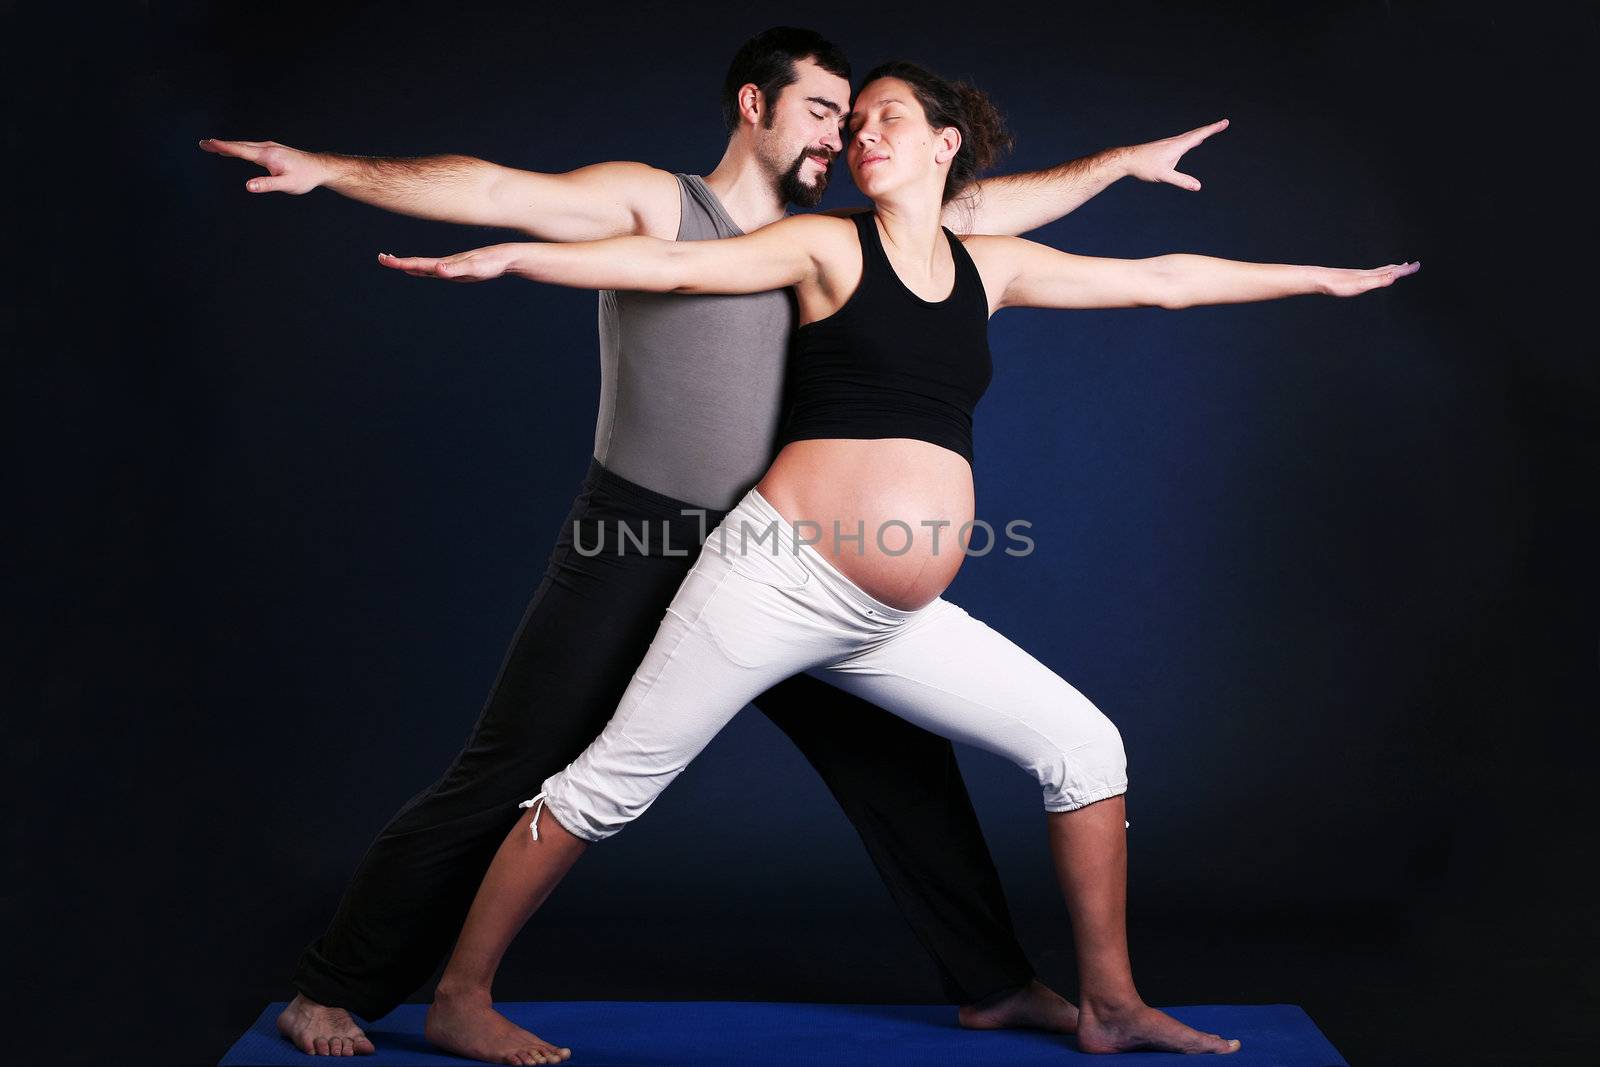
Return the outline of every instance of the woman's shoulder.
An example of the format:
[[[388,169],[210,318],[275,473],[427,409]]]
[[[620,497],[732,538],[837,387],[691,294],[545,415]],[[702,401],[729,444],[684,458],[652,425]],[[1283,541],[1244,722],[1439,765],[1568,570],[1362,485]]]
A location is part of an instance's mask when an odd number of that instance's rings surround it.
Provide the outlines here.
[[[980,266],[1014,257],[1019,251],[1021,247],[1029,243],[1019,238],[1008,236],[980,234],[953,234],[968,254]]]
[[[790,216],[772,223],[755,232],[769,235],[787,245],[803,249],[814,262],[830,272],[850,269],[853,263],[858,271],[861,259],[860,244],[855,225],[850,219],[828,214],[814,213]]]
[[[856,226],[851,215],[827,213],[807,213],[788,216],[768,225],[768,229],[784,228],[783,232],[793,236],[822,240],[832,240],[844,237],[854,240]]]

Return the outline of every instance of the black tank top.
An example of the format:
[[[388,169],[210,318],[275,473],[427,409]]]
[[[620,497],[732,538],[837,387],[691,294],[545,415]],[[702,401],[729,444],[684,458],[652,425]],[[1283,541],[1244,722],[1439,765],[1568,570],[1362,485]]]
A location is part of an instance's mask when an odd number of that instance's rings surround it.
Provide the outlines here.
[[[955,266],[955,286],[945,301],[929,302],[915,295],[898,278],[884,252],[873,212],[855,215],[863,262],[860,284],[842,307],[829,317],[800,326],[796,332],[788,368],[787,413],[777,445],[808,439],[914,438],[943,446],[972,461],[972,412],[991,380],[992,366],[987,339],[988,302],[978,271],[959,240],[946,228]]]

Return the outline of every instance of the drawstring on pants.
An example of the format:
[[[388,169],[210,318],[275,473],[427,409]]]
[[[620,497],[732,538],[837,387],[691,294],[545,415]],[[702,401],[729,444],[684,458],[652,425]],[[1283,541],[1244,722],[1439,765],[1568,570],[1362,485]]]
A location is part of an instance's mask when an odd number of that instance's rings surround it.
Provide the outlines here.
[[[530,826],[533,841],[539,841],[538,819],[545,805],[546,794],[542,792],[535,797],[518,805],[520,809],[534,808],[534,814]]]

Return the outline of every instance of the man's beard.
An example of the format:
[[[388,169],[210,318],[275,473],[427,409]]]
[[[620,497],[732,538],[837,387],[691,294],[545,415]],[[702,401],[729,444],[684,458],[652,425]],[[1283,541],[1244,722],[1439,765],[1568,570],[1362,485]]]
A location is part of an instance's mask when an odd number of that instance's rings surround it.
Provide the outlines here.
[[[821,202],[831,176],[832,158],[808,148],[804,150],[779,180],[779,193],[784,203],[791,203],[803,208],[813,208]],[[814,156],[826,166],[819,174],[814,185],[807,185],[801,180],[800,173],[807,160]]]

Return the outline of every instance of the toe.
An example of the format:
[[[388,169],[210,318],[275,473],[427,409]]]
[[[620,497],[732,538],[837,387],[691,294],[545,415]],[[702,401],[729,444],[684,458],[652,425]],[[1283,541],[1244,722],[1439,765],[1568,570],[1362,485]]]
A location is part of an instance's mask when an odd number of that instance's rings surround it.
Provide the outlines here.
[[[352,1042],[356,1054],[363,1055],[367,1055],[372,1054],[376,1051],[374,1043],[363,1034],[355,1037]]]
[[[323,1037],[319,1037],[313,1040],[314,1055],[329,1055],[329,1042],[327,1038]]]

